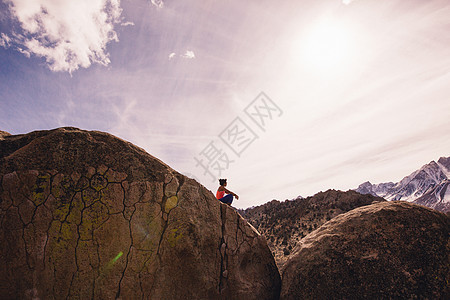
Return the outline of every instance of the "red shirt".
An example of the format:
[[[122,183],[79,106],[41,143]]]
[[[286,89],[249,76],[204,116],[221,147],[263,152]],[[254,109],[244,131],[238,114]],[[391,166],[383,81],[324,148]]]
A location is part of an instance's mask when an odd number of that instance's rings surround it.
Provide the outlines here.
[[[225,191],[221,191],[217,190],[216,197],[218,199],[220,199],[224,197],[225,195]]]

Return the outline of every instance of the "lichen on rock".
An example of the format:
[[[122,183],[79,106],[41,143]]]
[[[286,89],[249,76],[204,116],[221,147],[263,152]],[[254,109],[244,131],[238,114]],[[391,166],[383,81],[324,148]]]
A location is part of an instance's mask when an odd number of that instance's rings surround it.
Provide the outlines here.
[[[195,181],[185,177],[136,146],[105,133],[68,128],[37,132],[0,139],[0,250],[0,294],[7,299],[42,298],[121,299],[220,299],[276,299],[279,295],[281,280],[273,258],[263,238],[232,209],[216,200],[213,194]],[[227,244],[222,255],[221,248],[222,243]],[[226,264],[226,270],[220,270]]]

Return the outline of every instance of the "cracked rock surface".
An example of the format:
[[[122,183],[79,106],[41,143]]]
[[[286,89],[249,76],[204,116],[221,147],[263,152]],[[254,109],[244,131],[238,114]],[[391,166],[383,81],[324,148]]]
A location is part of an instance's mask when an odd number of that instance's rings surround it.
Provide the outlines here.
[[[258,299],[277,299],[280,292],[280,275],[265,240],[233,209],[217,201],[212,193],[195,181],[178,173],[140,148],[106,133],[68,128],[61,128],[49,131],[38,131],[23,135],[2,135],[0,141],[0,264],[0,294],[3,299]]]
[[[450,299],[450,290],[448,283],[450,279],[450,218],[444,214],[428,208],[404,202],[381,202],[352,210],[332,219],[304,238],[291,259],[286,264],[283,273],[281,299]]]

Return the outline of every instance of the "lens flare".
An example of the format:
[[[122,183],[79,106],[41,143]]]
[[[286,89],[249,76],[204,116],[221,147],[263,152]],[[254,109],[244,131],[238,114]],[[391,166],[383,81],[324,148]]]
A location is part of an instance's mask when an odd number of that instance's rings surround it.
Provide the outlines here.
[[[120,253],[119,251],[119,253],[112,261],[114,264],[123,254],[122,250]]]
[[[110,269],[117,261],[123,254],[123,253],[121,250],[113,259],[109,261],[106,267],[106,269]]]

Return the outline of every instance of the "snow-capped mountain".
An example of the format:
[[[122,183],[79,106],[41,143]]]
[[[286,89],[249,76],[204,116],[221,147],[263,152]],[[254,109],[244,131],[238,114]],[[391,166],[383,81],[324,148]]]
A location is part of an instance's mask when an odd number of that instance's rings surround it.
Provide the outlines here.
[[[430,207],[442,211],[450,211],[450,157],[441,157],[437,162],[433,161],[407,176],[397,183],[387,183],[373,184],[366,182],[359,186],[356,191],[363,194],[370,194],[381,197],[391,201],[400,200],[412,202]]]

